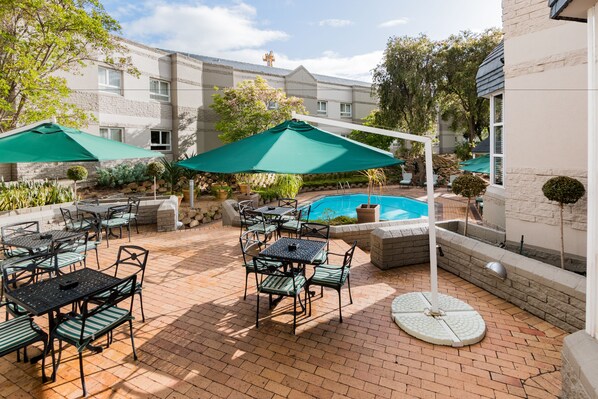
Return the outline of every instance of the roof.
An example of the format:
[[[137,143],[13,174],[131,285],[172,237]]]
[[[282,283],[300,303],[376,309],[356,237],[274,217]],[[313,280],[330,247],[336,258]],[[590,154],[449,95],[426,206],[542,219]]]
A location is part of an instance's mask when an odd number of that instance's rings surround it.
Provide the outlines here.
[[[585,0],[549,0],[548,5],[550,8],[550,18],[557,20],[567,20],[581,22],[587,22],[587,10],[595,5],[595,1]]]
[[[477,93],[480,98],[488,95],[493,92],[503,89],[505,80],[503,66],[504,68],[504,41],[501,41],[490,53],[485,59],[479,67],[476,76]]]
[[[491,139],[487,138],[477,144],[472,150],[473,153],[478,154],[485,154],[490,152],[490,140]]]
[[[189,57],[203,62],[231,67],[237,70],[247,71],[259,74],[266,74],[284,77],[290,74],[293,70],[243,62],[224,59],[188,53],[180,52],[179,53]],[[354,86],[371,87],[371,83],[355,80],[316,74],[312,74],[317,81],[323,83],[346,85]]]

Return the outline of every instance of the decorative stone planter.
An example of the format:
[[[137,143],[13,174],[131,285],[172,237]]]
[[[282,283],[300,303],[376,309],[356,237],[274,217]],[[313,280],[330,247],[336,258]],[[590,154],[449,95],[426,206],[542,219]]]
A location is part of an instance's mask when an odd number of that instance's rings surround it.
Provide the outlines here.
[[[362,204],[360,207],[356,208],[358,223],[371,223],[380,221],[380,205],[376,204],[366,205],[368,204]]]

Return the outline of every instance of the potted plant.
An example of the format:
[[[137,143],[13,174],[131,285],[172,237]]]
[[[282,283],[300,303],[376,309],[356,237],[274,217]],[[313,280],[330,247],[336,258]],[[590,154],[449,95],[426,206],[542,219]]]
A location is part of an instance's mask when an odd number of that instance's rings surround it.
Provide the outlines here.
[[[79,200],[78,199],[77,192],[77,181],[85,180],[88,176],[88,172],[86,168],[82,166],[78,165],[80,166],[74,166],[70,167],[67,171],[67,177],[74,182],[74,193],[75,201]]]
[[[358,223],[363,223],[378,222],[380,219],[380,208],[379,204],[371,204],[371,195],[375,185],[379,185],[380,189],[386,182],[386,177],[383,169],[380,168],[376,169],[370,169],[359,172],[363,175],[368,178],[368,200],[367,204],[362,204],[357,208],[356,208]]]
[[[212,185],[212,191],[216,198],[220,200],[224,200],[228,198],[232,190],[230,186],[225,182],[219,182],[219,183]]]
[[[249,180],[249,176],[244,174],[239,174],[235,176],[236,178],[238,187],[241,194],[249,195],[251,192],[251,186]]]

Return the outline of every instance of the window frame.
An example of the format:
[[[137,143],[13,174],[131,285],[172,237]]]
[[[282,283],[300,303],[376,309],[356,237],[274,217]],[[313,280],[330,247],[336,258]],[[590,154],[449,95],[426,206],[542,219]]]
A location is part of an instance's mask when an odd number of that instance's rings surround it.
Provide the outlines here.
[[[155,78],[150,77],[149,90],[150,95],[150,99],[162,102],[171,103],[171,83],[166,80]],[[152,92],[152,81],[158,82],[158,88],[160,91],[160,84],[167,84],[167,95],[164,94]]]
[[[327,109],[328,101],[322,100],[318,100],[317,103],[317,114],[323,115],[327,115]],[[320,105],[322,104],[324,105],[323,110],[321,110]]]
[[[343,117],[349,118],[352,117],[352,103],[340,103],[340,116]],[[349,112],[346,111],[347,106],[349,108]],[[343,106],[345,107],[345,111],[343,113]]]
[[[499,188],[505,188],[505,179],[506,175],[505,170],[505,122],[505,99],[504,92],[497,92],[492,94],[490,98],[490,175],[490,185]],[[501,154],[496,153],[495,130],[497,127],[501,127]],[[496,183],[496,178],[495,167],[497,159],[501,159],[502,167],[501,183]],[[495,121],[496,103],[496,98],[501,97],[501,103],[502,107],[501,114],[501,121]]]
[[[170,130],[152,129],[150,129],[150,150],[154,151],[167,152],[172,152],[172,131]],[[161,143],[153,143],[152,140],[152,134],[155,132],[159,132],[160,142]],[[162,143],[162,134],[164,133],[168,133],[169,137],[169,143],[167,144]],[[167,149],[156,149],[152,148],[153,146],[168,147]]]
[[[124,143],[125,143],[124,138],[125,137],[124,132],[124,128],[122,127],[104,126],[100,126],[99,129],[100,137],[119,142]],[[120,140],[114,140],[112,137],[112,133],[117,130],[118,130],[120,135]],[[102,134],[102,130],[107,130],[108,136],[108,137]]]
[[[102,66],[98,66],[98,90],[103,93],[109,93],[115,95],[121,95],[122,97],[123,91],[123,78],[122,71],[117,69]],[[100,73],[103,69],[105,76],[107,82],[110,82],[110,73],[114,72],[118,73],[120,78],[119,81],[121,86],[114,86],[107,83],[101,83],[100,78]]]

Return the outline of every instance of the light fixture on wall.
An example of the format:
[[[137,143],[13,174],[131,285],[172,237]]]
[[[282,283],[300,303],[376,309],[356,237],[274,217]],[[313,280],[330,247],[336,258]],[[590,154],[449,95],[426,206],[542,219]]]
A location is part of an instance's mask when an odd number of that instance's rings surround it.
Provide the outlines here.
[[[485,269],[490,272],[493,276],[500,278],[501,280],[505,280],[507,277],[507,271],[505,267],[500,263],[495,261],[491,262],[490,262],[485,265]]]

